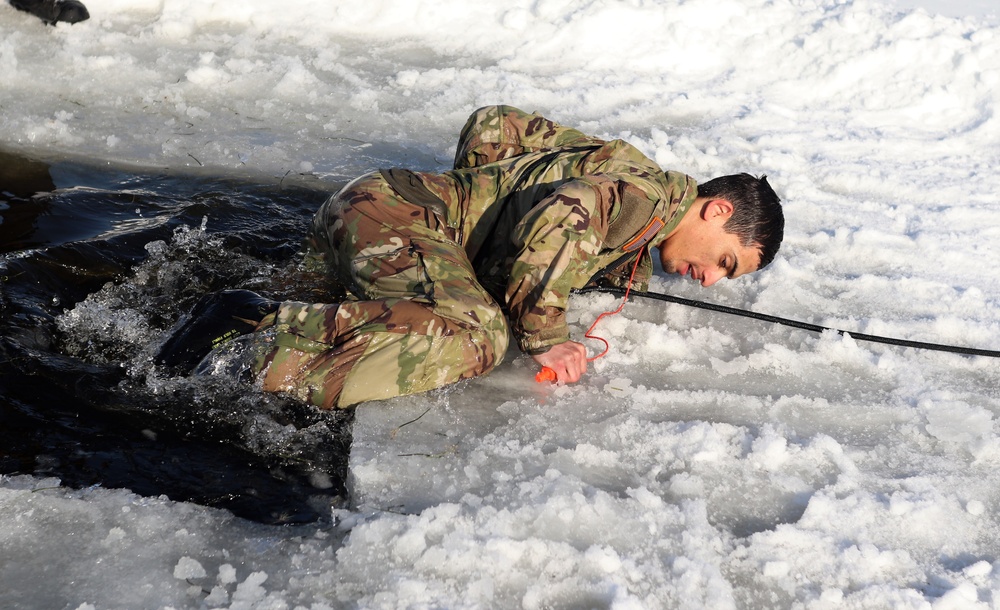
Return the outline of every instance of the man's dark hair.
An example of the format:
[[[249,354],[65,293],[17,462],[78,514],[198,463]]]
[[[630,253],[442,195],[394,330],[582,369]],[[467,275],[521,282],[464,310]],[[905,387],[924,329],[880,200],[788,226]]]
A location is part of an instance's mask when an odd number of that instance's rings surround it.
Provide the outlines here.
[[[719,177],[698,185],[698,196],[726,200],[733,204],[734,210],[732,215],[723,226],[724,230],[739,237],[743,246],[758,245],[760,252],[760,264],[758,268],[762,269],[772,261],[777,253],[783,238],[784,219],[779,197],[767,182],[766,175],[758,178],[746,173]]]

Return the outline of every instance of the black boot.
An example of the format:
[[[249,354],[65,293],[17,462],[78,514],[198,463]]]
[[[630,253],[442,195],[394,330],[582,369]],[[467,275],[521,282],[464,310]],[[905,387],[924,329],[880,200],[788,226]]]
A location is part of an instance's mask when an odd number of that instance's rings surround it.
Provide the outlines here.
[[[231,339],[254,331],[266,316],[277,311],[279,304],[248,290],[228,290],[203,296],[192,310],[187,320],[175,327],[170,336],[160,349],[155,358],[156,363],[174,367],[181,366],[189,372],[214,348]]]
[[[60,21],[72,24],[87,20],[90,16],[85,6],[78,0],[10,0],[11,5],[20,10],[31,13],[42,20],[45,24],[54,25]]]

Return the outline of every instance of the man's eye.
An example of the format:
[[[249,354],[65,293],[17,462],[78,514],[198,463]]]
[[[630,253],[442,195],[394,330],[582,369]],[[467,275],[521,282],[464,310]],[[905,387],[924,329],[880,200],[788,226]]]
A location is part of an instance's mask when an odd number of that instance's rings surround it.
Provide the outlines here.
[[[722,268],[726,273],[726,277],[731,277],[735,274],[735,269],[730,267],[730,264],[728,258],[722,260]]]

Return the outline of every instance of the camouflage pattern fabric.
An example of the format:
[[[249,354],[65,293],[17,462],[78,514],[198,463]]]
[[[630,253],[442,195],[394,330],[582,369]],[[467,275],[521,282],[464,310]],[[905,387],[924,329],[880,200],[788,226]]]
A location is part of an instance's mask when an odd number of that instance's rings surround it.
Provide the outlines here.
[[[340,304],[283,303],[274,317],[274,344],[257,362],[266,390],[290,392],[322,408],[347,407],[364,401],[420,392],[486,373],[504,358],[510,330],[522,351],[538,354],[570,338],[564,315],[570,292],[604,276],[614,284],[623,281],[618,272],[641,256],[636,286],[643,289],[653,270],[649,248],[661,241],[677,224],[696,198],[696,182],[682,173],[666,172],[623,140],[604,141],[508,106],[491,106],[475,111],[462,131],[453,171],[412,173],[420,187],[444,205],[427,207],[406,199],[379,173],[368,174],[349,184],[320,207],[309,230],[308,242],[312,256],[325,265],[333,279],[348,288],[354,297]]]
[[[462,247],[456,243],[428,210],[401,199],[377,173],[355,182],[328,201],[319,212],[311,239],[317,241],[317,229],[330,239],[316,244],[326,262],[357,299],[338,304],[282,303],[273,322],[278,331],[271,351],[258,364],[259,369],[267,368],[265,390],[290,392],[321,408],[344,407],[365,401],[424,391],[489,371],[503,357],[508,345],[508,325],[499,307],[475,280],[474,272]]]

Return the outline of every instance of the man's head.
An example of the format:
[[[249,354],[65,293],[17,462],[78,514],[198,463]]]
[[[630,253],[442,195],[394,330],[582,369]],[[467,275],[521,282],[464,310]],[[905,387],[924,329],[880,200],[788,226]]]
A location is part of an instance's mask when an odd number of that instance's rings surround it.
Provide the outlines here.
[[[698,198],[678,226],[659,246],[661,262],[665,271],[689,275],[707,287],[724,277],[732,278],[761,269],[772,261],[778,250],[783,237],[784,219],[779,199],[764,177],[758,179],[746,173],[716,178],[698,186]]]

